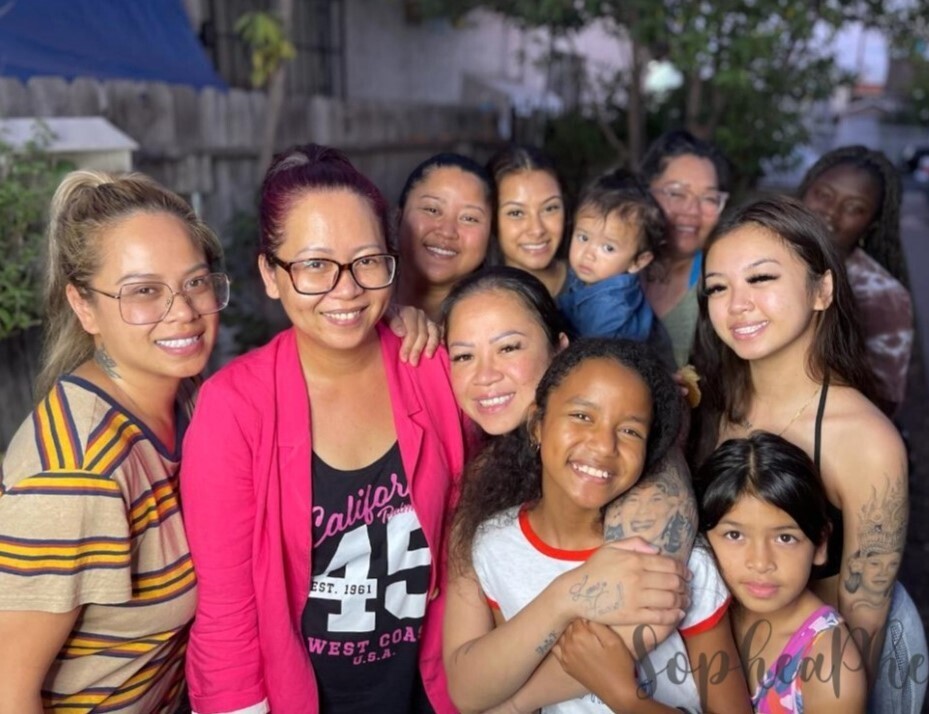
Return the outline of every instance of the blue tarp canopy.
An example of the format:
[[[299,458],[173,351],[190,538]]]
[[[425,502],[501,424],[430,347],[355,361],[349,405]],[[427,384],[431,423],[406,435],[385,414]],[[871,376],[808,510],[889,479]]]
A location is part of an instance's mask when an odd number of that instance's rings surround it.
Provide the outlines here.
[[[185,84],[200,88],[206,86],[225,87],[195,35],[180,0],[0,0],[0,75],[15,77],[23,81],[35,76],[56,76],[71,79],[82,76],[100,79],[125,79]]]

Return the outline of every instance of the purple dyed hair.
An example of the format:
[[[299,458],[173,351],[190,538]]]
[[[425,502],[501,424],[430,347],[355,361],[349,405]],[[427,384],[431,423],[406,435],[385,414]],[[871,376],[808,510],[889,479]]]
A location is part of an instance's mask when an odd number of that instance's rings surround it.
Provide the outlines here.
[[[259,211],[260,251],[265,254],[272,254],[281,243],[284,222],[295,201],[305,193],[316,191],[348,190],[367,200],[378,220],[385,243],[389,243],[388,203],[373,182],[356,169],[344,153],[336,149],[316,144],[307,144],[293,147],[275,156],[264,178],[261,188]]]

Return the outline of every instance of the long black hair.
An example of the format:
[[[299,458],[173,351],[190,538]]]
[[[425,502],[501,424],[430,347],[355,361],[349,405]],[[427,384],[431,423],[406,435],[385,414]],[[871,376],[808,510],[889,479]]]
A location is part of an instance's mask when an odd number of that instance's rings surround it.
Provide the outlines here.
[[[494,439],[469,464],[463,478],[462,494],[455,517],[450,548],[451,559],[456,568],[471,562],[471,543],[480,524],[495,514],[510,507],[537,500],[541,497],[541,452],[531,443],[530,426],[526,424],[512,432]],[[638,374],[646,384],[652,397],[652,421],[647,443],[643,472],[665,455],[677,436],[680,425],[682,402],[677,387],[661,363],[645,345],[633,341],[601,338],[588,338],[575,341],[556,356],[536,388],[534,422],[544,418],[551,393],[583,362],[593,359],[612,360]]]
[[[779,436],[757,430],[745,438],[727,440],[715,450],[695,474],[694,484],[699,510],[699,530],[704,533],[714,528],[742,497],[750,496],[769,504],[787,513],[797,524],[806,536],[817,546],[826,541],[830,531],[827,496],[818,471],[810,458],[803,450]]]

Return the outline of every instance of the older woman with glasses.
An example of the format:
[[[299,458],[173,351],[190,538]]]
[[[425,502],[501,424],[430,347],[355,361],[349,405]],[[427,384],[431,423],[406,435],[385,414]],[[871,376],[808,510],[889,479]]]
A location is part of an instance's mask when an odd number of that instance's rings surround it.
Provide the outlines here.
[[[728,167],[726,160],[716,147],[682,130],[665,133],[651,145],[643,160],[641,174],[664,211],[668,222],[667,242],[648,270],[644,288],[649,302],[670,336],[677,365],[682,366],[688,361],[693,343],[698,319],[697,286],[702,264],[702,248],[708,236],[717,223],[727,201]]]
[[[447,358],[444,351],[414,367],[399,360],[400,342],[382,323],[397,273],[397,258],[387,249],[388,207],[380,192],[339,151],[310,144],[278,155],[264,178],[260,203],[261,252],[259,266],[268,296],[281,302],[293,325],[266,345],[232,362],[204,384],[184,447],[183,488],[185,515],[199,587],[197,616],[191,634],[187,668],[193,709],[200,714],[277,712],[452,712],[441,659],[443,541],[450,498],[464,459],[462,420],[449,383]]]
[[[67,175],[53,198],[49,229],[45,319],[46,347],[36,391],[38,404],[11,440],[0,475],[0,712],[99,711],[139,714],[176,711],[183,695],[184,651],[196,600],[196,582],[179,509],[178,472],[181,435],[186,424],[193,378],[204,369],[217,335],[218,314],[229,300],[229,282],[217,269],[222,259],[219,240],[182,199],[143,176],[80,171]]]

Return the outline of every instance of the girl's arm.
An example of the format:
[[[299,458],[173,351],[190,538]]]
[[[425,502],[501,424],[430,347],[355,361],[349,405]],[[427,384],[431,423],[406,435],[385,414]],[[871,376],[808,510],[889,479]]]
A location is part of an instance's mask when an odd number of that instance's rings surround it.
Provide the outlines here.
[[[803,680],[802,687],[805,710],[825,714],[865,714],[867,702],[867,680],[861,656],[847,629],[842,624],[820,634],[813,643],[808,656],[815,665],[809,669],[814,673]]]
[[[0,611],[0,661],[4,664],[0,670],[0,714],[43,714],[41,690],[49,669],[73,628],[82,608],[77,608],[68,612],[58,613],[31,611]]]
[[[473,569],[469,567],[452,577],[448,587],[443,641],[444,659],[451,697],[458,708],[465,712],[486,710],[502,703],[525,683],[572,620],[581,617],[611,624],[652,623],[657,625],[674,623],[680,617],[686,590],[682,566],[664,556],[632,552],[607,544],[600,548],[586,563],[558,577],[514,617],[495,628],[491,611]]]
[[[651,714],[676,713],[680,710],[649,699],[639,688],[635,673],[635,660],[621,637],[610,628],[584,620],[575,620],[567,629],[553,649],[553,654],[565,671],[601,700],[613,712]]]
[[[869,436],[865,442],[857,441],[855,447],[837,455],[839,480],[836,485],[839,494],[844,523],[842,562],[838,586],[838,607],[863,655],[869,683],[873,682],[878,671],[890,601],[905,544],[909,509],[906,455],[901,439],[889,421],[881,417],[866,420]]]
[[[752,709],[748,687],[737,648],[734,641],[728,611],[710,630],[684,637],[693,676],[699,692],[703,709],[705,713],[751,714]],[[810,711],[820,711],[814,707]]]
[[[206,382],[184,441],[181,480],[184,521],[198,583],[198,602],[187,654],[187,674],[193,711],[208,714],[214,712],[234,712],[265,703],[267,695],[259,645],[255,590],[252,578],[252,544],[256,514],[250,441],[251,431],[259,427],[257,416],[243,410],[241,400],[235,405],[222,387]]]

